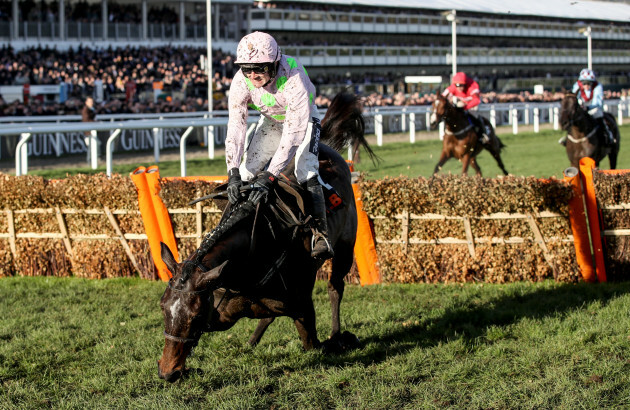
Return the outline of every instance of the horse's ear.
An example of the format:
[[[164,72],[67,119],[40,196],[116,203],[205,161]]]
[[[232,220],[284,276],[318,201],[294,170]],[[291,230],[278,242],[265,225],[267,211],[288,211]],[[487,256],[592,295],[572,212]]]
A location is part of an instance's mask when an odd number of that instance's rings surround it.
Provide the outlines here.
[[[171,273],[172,274],[174,274],[177,263],[171,251],[168,246],[164,243],[160,241],[161,251],[161,257],[163,261]]]
[[[208,272],[203,275],[203,281],[207,283],[217,280],[221,275],[226,265],[228,264],[229,260],[227,260],[220,265],[212,269]]]

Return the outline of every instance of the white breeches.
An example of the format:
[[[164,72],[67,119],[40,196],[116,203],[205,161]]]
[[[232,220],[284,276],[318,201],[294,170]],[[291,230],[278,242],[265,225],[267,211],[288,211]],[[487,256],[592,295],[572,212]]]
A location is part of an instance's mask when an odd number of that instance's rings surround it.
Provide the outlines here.
[[[247,181],[251,180],[260,172],[265,170],[279,147],[283,132],[283,123],[279,123],[261,115],[255,131],[246,143],[244,157],[239,170],[242,180]],[[318,149],[320,128],[319,123],[319,115],[314,104],[311,109],[311,119],[308,123],[304,139],[300,145],[292,148],[295,154],[295,174],[299,183],[305,182],[310,178],[318,176]]]

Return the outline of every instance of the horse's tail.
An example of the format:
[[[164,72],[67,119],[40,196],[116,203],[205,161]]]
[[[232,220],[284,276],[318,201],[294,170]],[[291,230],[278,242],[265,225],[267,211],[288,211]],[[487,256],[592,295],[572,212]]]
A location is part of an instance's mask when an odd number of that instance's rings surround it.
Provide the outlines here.
[[[378,161],[378,157],[374,153],[365,138],[365,122],[362,113],[362,105],[360,99],[355,95],[346,91],[342,91],[335,96],[321,122],[322,126],[322,133],[320,141],[337,151],[340,151],[350,145],[354,147],[362,146],[369,155],[373,162]]]

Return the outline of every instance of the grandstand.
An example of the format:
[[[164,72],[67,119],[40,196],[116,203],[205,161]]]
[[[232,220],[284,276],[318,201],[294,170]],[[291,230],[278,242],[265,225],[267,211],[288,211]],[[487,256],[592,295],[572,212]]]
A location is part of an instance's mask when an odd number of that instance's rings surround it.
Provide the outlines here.
[[[552,89],[570,86],[580,68],[587,65],[587,42],[580,30],[591,26],[593,67],[610,90],[629,86],[628,67],[630,63],[630,5],[624,3],[558,0],[503,0],[457,1],[435,0],[366,0],[360,1],[328,0],[284,1],[216,0],[212,2],[212,44],[215,49],[234,51],[239,38],[250,30],[268,31],[277,38],[285,53],[299,57],[316,83],[342,87],[350,83],[371,84],[374,91],[391,94],[397,91],[415,91],[415,85],[402,84],[403,77],[410,75],[439,75],[446,79],[451,73],[452,50],[451,43],[452,25],[444,16],[445,11],[456,10],[457,58],[458,68],[476,75],[484,90],[506,91],[532,89],[534,84],[541,83]],[[19,49],[40,45],[63,49],[80,45],[97,48],[109,46],[206,46],[205,2],[193,1],[166,2],[144,0],[92,1],[50,0],[0,0],[0,43]]]

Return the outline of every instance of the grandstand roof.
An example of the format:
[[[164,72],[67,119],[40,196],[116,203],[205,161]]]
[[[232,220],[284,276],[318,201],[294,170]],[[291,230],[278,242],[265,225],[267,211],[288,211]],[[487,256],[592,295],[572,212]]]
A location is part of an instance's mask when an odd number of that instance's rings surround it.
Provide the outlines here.
[[[603,20],[630,23],[630,5],[617,2],[603,1],[551,0],[477,0],[473,1],[467,0],[306,0],[307,3],[339,4],[346,6],[353,6],[395,7],[440,10],[452,10],[497,14],[505,14],[527,16],[536,16],[566,18],[570,19]]]

